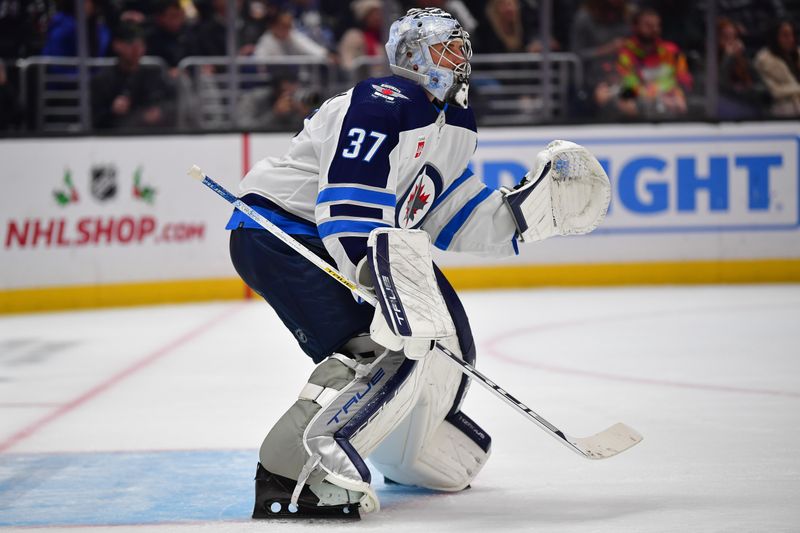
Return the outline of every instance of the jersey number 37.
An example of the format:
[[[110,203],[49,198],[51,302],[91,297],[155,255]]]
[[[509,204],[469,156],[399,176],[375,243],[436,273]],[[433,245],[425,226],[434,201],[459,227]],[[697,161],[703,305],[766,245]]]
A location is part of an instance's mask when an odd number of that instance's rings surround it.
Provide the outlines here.
[[[363,157],[363,161],[370,162],[372,158],[388,135],[375,131],[370,131],[368,135],[364,129],[358,128],[351,128],[348,133],[348,136],[351,140],[350,145],[342,151],[342,157],[349,159],[354,159],[358,158],[364,141],[367,136],[371,138],[375,139],[367,152]]]

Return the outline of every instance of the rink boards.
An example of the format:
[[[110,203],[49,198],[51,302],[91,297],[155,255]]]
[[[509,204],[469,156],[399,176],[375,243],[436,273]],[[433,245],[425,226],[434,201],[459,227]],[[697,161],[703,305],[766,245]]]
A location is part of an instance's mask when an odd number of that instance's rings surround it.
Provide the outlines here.
[[[609,215],[599,230],[588,236],[555,239],[521,248],[519,256],[508,260],[447,253],[436,254],[456,286],[473,288],[596,284],[800,281],[800,127],[795,123],[690,125],[484,129],[470,166],[492,188],[516,183],[549,140],[563,137],[585,145],[598,157],[612,179],[613,195]],[[190,164],[199,164],[207,173],[232,191],[247,168],[261,158],[282,153],[290,142],[287,134],[54,138],[0,141],[4,193],[0,198],[2,257],[0,264],[0,312],[240,297],[245,292],[228,260],[225,224],[231,210],[223,201],[185,175]]]

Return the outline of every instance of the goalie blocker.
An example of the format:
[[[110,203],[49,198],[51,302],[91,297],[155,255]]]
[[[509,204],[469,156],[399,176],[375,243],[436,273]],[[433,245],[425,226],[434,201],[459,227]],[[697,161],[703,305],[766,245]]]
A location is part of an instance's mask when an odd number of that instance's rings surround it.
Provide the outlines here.
[[[501,188],[505,203],[509,208],[516,226],[518,238],[524,242],[540,241],[555,235],[567,235],[586,234],[598,227],[606,215],[611,197],[610,181],[597,159],[585,148],[569,141],[557,140],[549,143],[545,150],[537,154],[535,166],[514,189]]]

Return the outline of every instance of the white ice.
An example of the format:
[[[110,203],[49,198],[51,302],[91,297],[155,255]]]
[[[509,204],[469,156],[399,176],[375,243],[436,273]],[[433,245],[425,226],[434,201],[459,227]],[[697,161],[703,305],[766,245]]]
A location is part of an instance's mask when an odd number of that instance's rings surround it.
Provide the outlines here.
[[[622,420],[644,434],[645,441],[619,456],[603,461],[583,460],[474,383],[463,410],[493,436],[493,455],[471,489],[454,495],[383,486],[380,474],[373,476],[384,508],[358,522],[272,523],[248,520],[257,449],[271,424],[293,401],[313,367],[266,304],[259,301],[0,316],[0,526],[29,531],[61,529],[122,532],[211,531],[391,531],[695,532],[800,532],[800,457],[795,448],[800,436],[800,285],[532,290],[461,293],[477,344],[479,369],[556,426],[575,436],[589,435]]]

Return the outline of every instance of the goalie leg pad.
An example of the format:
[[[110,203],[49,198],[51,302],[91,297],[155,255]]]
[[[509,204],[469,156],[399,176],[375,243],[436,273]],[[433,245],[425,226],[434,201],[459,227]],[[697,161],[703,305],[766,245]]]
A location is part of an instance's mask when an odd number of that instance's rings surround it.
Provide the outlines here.
[[[399,483],[447,491],[461,490],[470,484],[490,456],[491,437],[460,410],[470,379],[442,357],[425,359],[434,362],[425,369],[423,394],[410,415],[380,446],[370,457],[370,461],[387,477]],[[457,342],[450,340],[443,343],[450,349],[471,364],[475,363],[474,342],[465,312],[455,292],[441,272],[436,268],[437,281],[457,329]]]
[[[292,494],[292,503],[297,504],[307,487],[318,496],[322,505],[342,505],[356,501],[364,512],[379,510],[379,501],[370,485],[371,474],[363,459],[405,418],[419,398],[420,390],[419,383],[426,364],[407,359],[401,352],[386,351],[372,360],[350,358],[336,353],[318,366],[297,401],[269,433],[261,448],[260,459],[265,469],[272,473],[297,481]]]
[[[462,490],[471,483],[489,458],[491,446],[491,437],[472,420],[457,409],[465,391],[460,371],[442,357],[426,359],[425,363],[431,362],[423,376],[424,383],[422,395],[409,416],[383,442],[370,457],[371,463],[386,476],[399,483],[419,486],[436,490],[453,491]],[[452,345],[447,347],[458,354]]]
[[[469,486],[488,460],[491,453],[490,440],[487,434],[465,415],[458,412],[457,424],[465,421],[470,427],[467,431],[453,424],[450,419],[443,420],[436,429],[425,436],[421,443],[414,438],[416,431],[409,431],[404,436],[404,443],[395,442],[395,438],[400,438],[403,428],[399,428],[382,446],[381,451],[402,459],[390,459],[383,461],[377,457],[370,458],[374,465],[387,477],[396,483],[418,486],[441,491],[460,491]],[[473,439],[473,435],[477,431],[485,437],[482,441],[487,447],[482,447]],[[412,414],[412,423],[417,413]],[[405,453],[397,454],[403,448]]]

